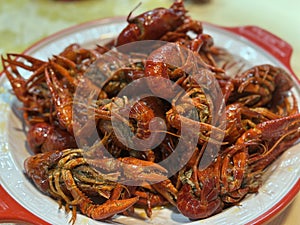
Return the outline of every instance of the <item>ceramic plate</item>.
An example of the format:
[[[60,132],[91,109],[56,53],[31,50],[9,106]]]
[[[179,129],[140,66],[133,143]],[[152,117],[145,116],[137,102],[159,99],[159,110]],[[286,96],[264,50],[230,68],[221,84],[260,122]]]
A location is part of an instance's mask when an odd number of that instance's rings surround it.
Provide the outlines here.
[[[113,223],[132,224],[217,224],[234,224],[261,223],[268,220],[288,205],[297,193],[300,187],[299,181],[300,169],[300,145],[291,148],[287,151],[269,167],[265,174],[263,186],[259,190],[258,194],[249,195],[238,205],[225,210],[221,213],[203,220],[192,222],[173,209],[167,208],[154,210],[152,219],[147,219],[142,211],[137,218],[118,216],[114,217],[113,221],[105,222],[95,221],[81,215],[77,216],[76,224],[109,224]],[[39,192],[37,188],[23,175],[23,162],[30,154],[25,145],[25,136],[22,130],[22,124],[16,112],[16,99],[10,92],[10,86],[6,78],[2,76],[0,82],[0,108],[1,112],[0,123],[0,177],[1,185],[11,197],[28,211],[47,223],[54,224],[68,224],[71,216],[58,208],[57,202]],[[298,101],[300,102],[299,82],[290,67],[289,62],[292,50],[290,46],[285,42],[266,31],[254,26],[231,28],[224,28],[204,23],[204,32],[212,35],[216,46],[222,46],[238,57],[246,61],[249,66],[266,63],[282,67],[288,71],[296,85],[293,91]],[[106,42],[117,35],[126,24],[124,18],[114,18],[94,21],[69,28],[46,38],[27,49],[25,53],[44,60],[53,55],[59,53],[68,45],[75,42],[87,47]],[[33,224],[38,220],[32,219]],[[14,210],[11,208],[5,211]]]

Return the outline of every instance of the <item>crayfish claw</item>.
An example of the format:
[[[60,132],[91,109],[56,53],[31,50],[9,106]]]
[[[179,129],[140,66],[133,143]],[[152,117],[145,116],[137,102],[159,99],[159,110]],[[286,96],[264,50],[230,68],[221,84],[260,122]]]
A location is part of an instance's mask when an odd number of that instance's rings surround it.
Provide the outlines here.
[[[139,159],[129,157],[125,157],[120,159],[123,171],[124,171],[124,175],[130,179],[140,182],[148,181],[149,182],[154,183],[162,181],[166,179],[167,179],[167,172],[168,172],[165,168],[158,164],[153,162],[141,160]]]
[[[133,179],[137,179],[139,181],[144,182],[142,181],[147,181],[153,183],[154,181],[154,183],[162,181],[168,178],[164,175],[157,174],[155,173],[150,173],[142,172],[140,173],[134,173],[134,175]],[[130,176],[132,176],[131,174]],[[129,174],[128,175],[129,177]]]
[[[156,170],[158,172],[162,173],[166,173],[168,172],[165,168],[158,164],[150,161],[141,160],[136,158],[128,157],[124,157],[126,158],[121,158],[120,161],[126,164],[127,164],[131,165],[135,167],[136,166],[144,167],[151,170]]]
[[[109,200],[104,203],[105,204],[99,205],[91,205],[87,206],[87,216],[88,216],[94,219],[99,220],[105,219],[110,217],[114,215],[122,212],[125,211],[132,206],[138,201],[139,197],[134,197],[132,198],[120,200]]]
[[[162,180],[164,181],[152,185],[152,187],[166,199],[173,205],[176,206],[177,195],[178,191],[174,186],[169,179],[165,179],[167,180]]]
[[[10,64],[10,66],[17,66],[21,68],[25,69],[29,71],[34,71],[38,69],[38,68],[44,64],[46,64],[46,62],[33,57],[28,55],[20,54],[11,53],[7,54],[7,60],[4,60]],[[31,64],[30,66],[22,62],[17,60],[18,59],[20,59],[25,60]],[[3,61],[3,58],[2,59]]]

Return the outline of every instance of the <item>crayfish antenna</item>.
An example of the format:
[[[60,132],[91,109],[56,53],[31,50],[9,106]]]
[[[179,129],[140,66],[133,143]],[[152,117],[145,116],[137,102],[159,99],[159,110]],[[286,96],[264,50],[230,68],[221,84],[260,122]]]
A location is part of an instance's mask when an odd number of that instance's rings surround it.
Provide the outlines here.
[[[138,6],[135,6],[132,10],[132,12],[131,10],[127,17],[127,19],[126,19],[128,23],[132,22],[130,18],[132,14],[137,8],[141,6],[142,3],[140,2],[136,5]]]

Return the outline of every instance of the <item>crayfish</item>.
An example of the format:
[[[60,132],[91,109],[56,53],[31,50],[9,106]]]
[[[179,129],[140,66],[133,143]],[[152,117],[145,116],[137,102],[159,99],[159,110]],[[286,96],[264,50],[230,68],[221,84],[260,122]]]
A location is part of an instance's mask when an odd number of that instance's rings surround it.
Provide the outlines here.
[[[127,210],[140,200],[137,194],[132,196],[125,185],[120,184],[120,181],[116,182],[120,177],[128,179],[133,178],[138,178],[141,182],[145,180],[164,180],[167,178],[163,175],[165,169],[154,163],[133,158],[110,159],[108,158],[95,159],[97,151],[101,151],[101,143],[94,146],[90,150],[86,151],[79,149],[67,149],[60,151],[51,151],[37,154],[26,159],[24,165],[26,174],[32,179],[37,187],[43,192],[56,199],[60,205],[64,202],[67,212],[71,207],[72,211],[72,217],[71,221],[75,222],[76,218],[76,211],[78,207],[82,213],[94,219],[100,220],[108,218],[116,214]],[[96,202],[102,202],[101,204]]]

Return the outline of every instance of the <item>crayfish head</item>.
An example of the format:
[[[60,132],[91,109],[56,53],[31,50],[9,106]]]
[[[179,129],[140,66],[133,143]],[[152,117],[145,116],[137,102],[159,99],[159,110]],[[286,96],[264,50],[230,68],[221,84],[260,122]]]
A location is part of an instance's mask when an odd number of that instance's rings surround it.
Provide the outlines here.
[[[42,192],[47,193],[49,189],[49,182],[48,178],[49,174],[49,170],[61,159],[63,154],[62,151],[53,151],[55,152],[50,152],[42,153],[31,156],[24,161],[24,166],[26,175],[31,179],[32,179],[35,184]]]

